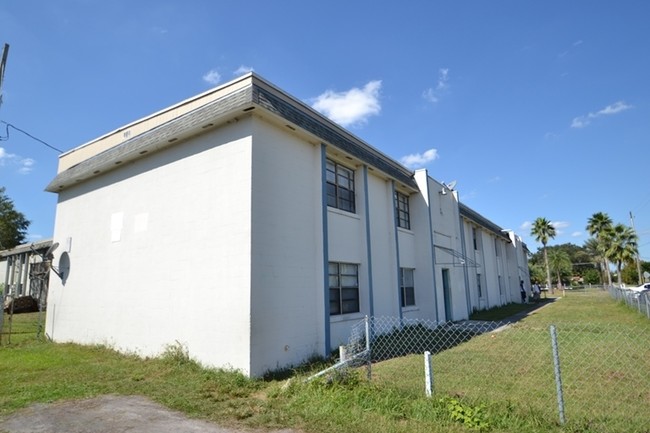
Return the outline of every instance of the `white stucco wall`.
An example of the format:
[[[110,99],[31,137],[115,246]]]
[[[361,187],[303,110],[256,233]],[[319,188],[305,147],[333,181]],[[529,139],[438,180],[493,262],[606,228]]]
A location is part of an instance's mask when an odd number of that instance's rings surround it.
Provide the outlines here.
[[[296,365],[313,355],[324,355],[324,293],[321,179],[320,147],[301,140],[259,119],[254,119],[252,171],[252,225],[251,300],[252,335],[251,340],[251,374],[256,375],[290,365]]]
[[[440,311],[444,311],[444,305],[440,305],[441,295],[441,288],[434,286],[434,269],[432,265],[434,260],[434,252],[432,243],[430,219],[428,200],[428,187],[427,182],[428,176],[426,170],[420,170],[415,173],[415,179],[421,191],[411,195],[409,199],[411,215],[411,237],[414,244],[416,262],[414,276],[415,282],[416,310],[407,309],[403,315],[408,318],[419,318],[434,321],[441,320]],[[438,311],[435,310],[438,305]]]
[[[468,318],[467,294],[463,264],[459,258],[463,251],[459,223],[458,195],[427,175],[426,170],[416,171],[415,177],[422,192],[430,202],[427,210],[430,214],[432,229],[435,259],[435,284],[437,295],[438,313],[437,320],[460,320]],[[444,294],[443,274],[445,270],[449,275],[449,296],[446,301]]]
[[[398,317],[400,308],[399,291],[399,275],[395,235],[394,198],[391,182],[376,176],[369,172],[368,177],[368,185],[370,221],[370,233],[373,280],[374,316],[378,317],[385,316]],[[414,267],[414,256],[411,248],[405,245],[405,242],[400,235],[400,257],[399,266],[404,267]]]
[[[66,251],[70,259],[70,271],[64,286],[56,277],[51,279],[45,332],[55,340],[106,345],[143,355],[158,355],[170,344],[180,343],[186,347],[191,357],[207,365],[237,368],[249,374],[250,313],[251,209],[251,119],[243,119],[238,123],[210,132],[59,193],[53,241],[60,243],[55,265]]]

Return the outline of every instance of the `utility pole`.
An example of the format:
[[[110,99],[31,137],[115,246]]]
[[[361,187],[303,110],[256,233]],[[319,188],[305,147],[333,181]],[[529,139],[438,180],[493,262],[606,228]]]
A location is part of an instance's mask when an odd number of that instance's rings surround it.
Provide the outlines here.
[[[4,79],[4,75],[9,49],[9,44],[5,43],[3,49],[2,56],[0,62],[0,107],[2,104],[2,84]]]
[[[4,46],[0,63],[0,107],[2,104],[2,86],[7,57],[8,57],[9,45],[5,43]],[[5,281],[4,287],[0,289],[0,346],[2,342],[2,331],[4,320],[3,314],[4,312],[4,304],[5,296],[4,292],[7,288],[7,281]],[[7,260],[7,271],[9,271],[9,260]],[[0,245],[1,250],[5,248]]]
[[[643,284],[643,277],[641,273],[640,259],[639,256],[640,254],[637,246],[636,260],[636,264],[638,276],[638,284],[641,285]],[[631,226],[632,228],[636,235],[636,232],[634,224],[634,218],[632,213],[630,210],[629,214],[630,216]]]

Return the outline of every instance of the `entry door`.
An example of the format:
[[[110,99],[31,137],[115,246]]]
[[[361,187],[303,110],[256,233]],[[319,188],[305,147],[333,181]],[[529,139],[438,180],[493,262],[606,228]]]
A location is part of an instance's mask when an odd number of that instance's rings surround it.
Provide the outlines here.
[[[442,276],[443,290],[445,313],[445,320],[448,321],[452,320],[451,294],[449,274],[449,269],[442,269]]]

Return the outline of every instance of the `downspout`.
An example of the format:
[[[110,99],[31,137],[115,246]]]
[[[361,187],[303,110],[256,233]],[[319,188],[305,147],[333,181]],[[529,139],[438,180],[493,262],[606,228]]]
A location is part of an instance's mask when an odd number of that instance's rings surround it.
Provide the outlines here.
[[[510,264],[508,258],[508,244],[504,242],[504,247],[502,250],[504,254],[503,255],[502,259],[505,263],[504,265],[505,269],[505,273],[507,277],[507,298],[506,304],[514,301],[513,299],[511,286],[510,281],[511,283]],[[516,283],[518,284],[519,279]]]
[[[464,262],[463,266],[465,289],[466,299],[466,303],[468,318],[471,314],[471,301],[469,287],[468,264],[466,259]],[[463,257],[467,258],[465,236],[464,225],[462,215],[461,217],[459,212],[459,221],[461,240]]]
[[[431,200],[429,184],[429,180],[428,171],[426,171],[427,200],[428,205],[427,208],[429,223],[431,255],[432,259],[433,292],[434,296],[434,304],[436,315],[436,321],[439,322],[438,298],[437,294],[436,275],[436,255],[435,251],[433,223],[431,212]]]
[[[328,356],[331,352],[330,333],[331,335],[330,325],[329,284],[329,276],[328,227],[327,187],[326,156],[326,145],[321,142],[321,204],[323,255],[323,289],[324,311],[324,356]]]
[[[402,306],[403,297],[401,289],[401,282],[400,278],[401,272],[400,253],[399,246],[399,237],[397,223],[397,212],[395,200],[395,196],[396,192],[395,187],[395,181],[391,179],[391,200],[393,204],[392,208],[393,210],[393,218],[394,232],[397,275],[398,308],[398,313],[400,324],[401,324],[403,319]]]
[[[374,318],[373,281],[371,243],[370,228],[369,205],[368,182],[368,168],[365,164],[363,167],[364,193],[365,219],[366,233],[366,241],[368,268],[368,288],[369,310],[369,316]]]

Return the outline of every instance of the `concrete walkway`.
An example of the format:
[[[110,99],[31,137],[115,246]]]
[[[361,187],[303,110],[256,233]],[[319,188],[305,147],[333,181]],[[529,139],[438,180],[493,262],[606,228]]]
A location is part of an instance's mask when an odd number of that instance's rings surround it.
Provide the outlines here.
[[[172,433],[300,433],[295,430],[279,430],[269,431],[226,428],[201,420],[190,419],[180,412],[172,411],[144,397],[138,396],[124,396],[106,395],[91,399],[59,402],[48,404],[35,404],[13,414],[0,422],[0,432],[7,433]]]

